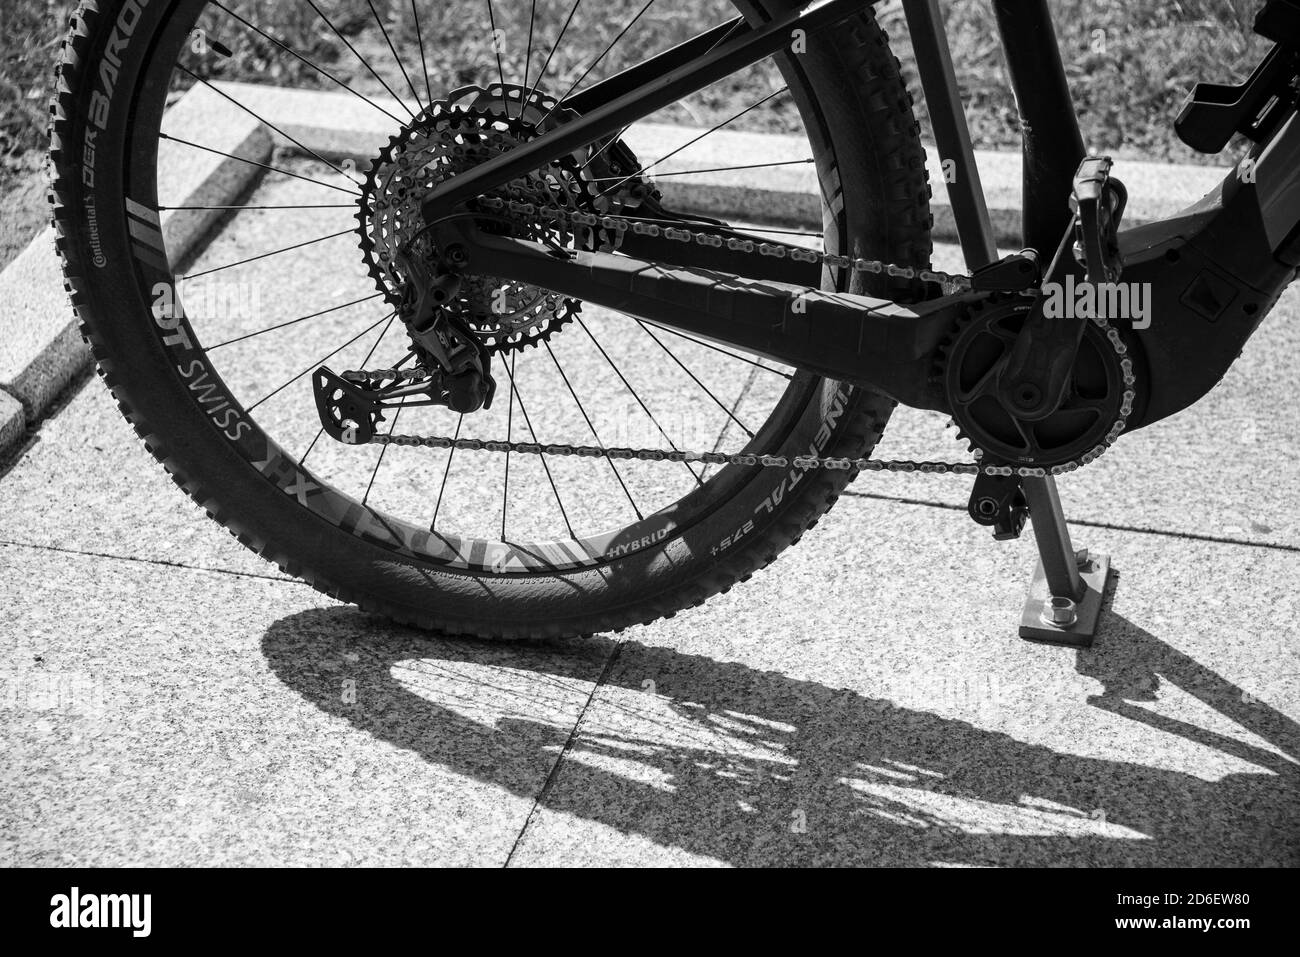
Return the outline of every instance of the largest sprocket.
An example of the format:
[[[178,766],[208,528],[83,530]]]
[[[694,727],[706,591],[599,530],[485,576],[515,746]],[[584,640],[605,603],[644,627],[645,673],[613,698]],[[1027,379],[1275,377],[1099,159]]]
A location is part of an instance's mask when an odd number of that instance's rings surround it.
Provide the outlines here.
[[[510,85],[483,88],[467,87],[429,105],[381,149],[368,170],[356,216],[365,263],[379,291],[397,308],[402,302],[408,284],[398,252],[410,244],[419,257],[428,258],[432,250],[419,248],[431,244],[421,212],[424,199],[439,184],[537,136],[565,118],[565,112],[554,99],[541,92]],[[456,296],[443,307],[463,322],[491,351],[506,351],[538,344],[570,321],[580,308],[580,302],[541,288],[494,276],[464,275]],[[609,206],[577,156],[569,155],[494,190],[489,196],[561,212],[603,212]],[[558,222],[539,219],[529,223],[486,220],[485,228],[555,246],[571,245],[579,241]],[[604,236],[580,238],[589,248],[609,248]]]

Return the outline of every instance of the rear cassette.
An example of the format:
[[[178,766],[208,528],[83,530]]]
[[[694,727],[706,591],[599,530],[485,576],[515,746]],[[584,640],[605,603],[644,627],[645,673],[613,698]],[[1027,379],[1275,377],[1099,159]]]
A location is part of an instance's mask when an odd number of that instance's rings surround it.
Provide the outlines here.
[[[365,263],[380,292],[397,308],[412,277],[404,275],[400,251],[410,246],[422,260],[434,255],[420,208],[426,196],[441,183],[514,148],[564,121],[568,115],[551,96],[514,85],[495,84],[487,88],[468,87],[454,92],[445,100],[432,103],[382,148],[367,173],[357,217]],[[469,274],[463,277],[457,296],[443,306],[494,353],[536,345],[570,322],[580,309],[580,302],[538,287],[498,277]],[[608,212],[612,200],[600,194],[584,156],[574,153],[507,184],[489,196],[559,213]],[[614,248],[601,230],[575,236],[558,217],[549,221],[540,215],[529,222],[485,218],[484,229],[561,248],[576,245],[607,250]]]

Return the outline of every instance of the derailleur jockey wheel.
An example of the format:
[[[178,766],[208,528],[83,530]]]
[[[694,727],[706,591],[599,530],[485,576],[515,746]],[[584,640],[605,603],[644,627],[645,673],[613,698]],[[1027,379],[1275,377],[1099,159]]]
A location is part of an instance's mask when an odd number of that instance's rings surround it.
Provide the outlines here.
[[[944,348],[943,381],[959,436],[984,453],[983,464],[1002,463],[1009,465],[1048,468],[1081,459],[1095,449],[1108,446],[1115,424],[1127,414],[1124,405],[1125,379],[1124,360],[1105,328],[1089,320],[1061,407],[1041,421],[1025,421],[998,395],[997,369],[1010,353],[1032,306],[1027,302],[990,300],[972,307]]]
[[[438,256],[419,210],[427,195],[443,181],[476,167],[564,122],[571,114],[545,93],[509,84],[462,88],[429,105],[382,148],[368,170],[356,218],[366,265],[380,292],[398,309],[412,277],[404,275],[398,252],[409,245],[417,259],[427,263]],[[493,276],[468,274],[461,277],[455,296],[441,307],[492,352],[505,352],[538,345],[573,319],[581,303],[538,287]],[[602,194],[598,184],[607,162],[588,162],[584,152],[563,157],[488,194],[494,199],[512,201],[566,214],[609,212],[616,199]],[[498,216],[482,221],[483,230],[560,247],[573,245],[609,251],[614,238],[598,230],[578,237],[556,222],[507,221]]]

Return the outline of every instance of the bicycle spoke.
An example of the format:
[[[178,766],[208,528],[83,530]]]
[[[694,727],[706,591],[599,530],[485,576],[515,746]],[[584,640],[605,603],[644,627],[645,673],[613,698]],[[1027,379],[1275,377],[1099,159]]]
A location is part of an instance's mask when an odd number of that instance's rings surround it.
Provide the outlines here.
[[[641,9],[623,28],[617,35],[592,62],[582,74],[575,80],[558,100],[557,105],[547,112],[540,122],[544,122],[556,108],[563,106],[565,102],[578,86],[612,50],[629,30],[634,26],[657,0],[648,0]]]
[[[379,346],[384,340],[396,319],[396,312],[388,318],[387,323],[371,347],[365,358],[361,361],[359,368],[366,368]],[[298,461],[298,465],[301,469],[309,455],[324,434],[323,425],[317,432],[307,449]]]
[[[278,46],[311,68],[332,81],[354,96],[362,100],[400,124],[402,120],[372,100],[312,61],[302,55],[279,39],[267,33],[224,5],[218,0],[212,0],[214,6],[218,7],[247,27]]]
[[[220,348],[240,342],[274,331],[324,315],[340,311],[351,307],[381,297],[381,292],[357,300],[325,309],[321,311],[234,338],[205,348],[208,353]]]
[[[388,333],[397,318],[396,311],[388,317],[387,323],[377,339],[359,365],[359,369],[365,369]],[[405,362],[405,359],[398,363],[398,367]]]
[[[354,343],[367,333],[371,331],[396,314],[391,314],[383,317],[363,330],[343,344],[319,359],[246,409],[246,412],[250,413],[293,383],[312,372],[326,361]]]
[[[627,487],[618,469],[613,460],[609,455],[590,418],[572,386],[558,359],[555,355],[548,341],[543,340],[543,344],[560,374],[570,394],[574,399],[576,404],[595,440],[598,447],[605,452],[605,458],[628,499],[639,521],[645,519]]]
[[[794,236],[820,239],[824,239],[825,234],[820,232],[815,232],[804,230],[795,230],[764,227],[755,227],[759,233],[763,233]],[[737,237],[752,238],[753,234],[748,233],[728,227],[728,231],[734,233]]]
[[[414,86],[402,61],[402,57],[398,54],[385,26],[374,6],[372,0],[366,1],[382,34],[417,105],[422,111],[424,107],[419,98]]]
[[[197,81],[202,83],[210,89],[292,143],[304,152],[333,169],[354,185],[360,186],[355,180],[342,169],[323,157],[317,152],[309,148],[248,107],[219,89],[210,82],[194,73],[182,65],[178,65],[178,69],[187,74]]]
[[[411,7],[416,35],[420,53],[424,83],[426,90],[427,103],[432,104],[433,100],[425,50],[420,22],[418,13],[416,0],[411,0]]]
[[[672,334],[698,345],[714,350],[733,359],[753,365],[760,369],[789,380],[793,379],[792,375],[764,365],[760,362],[731,352],[705,340],[696,338],[669,327],[645,319],[650,326]]]
[[[508,448],[505,455],[502,507],[501,532],[501,542],[507,542],[506,532],[511,453]],[[511,382],[511,395],[508,404],[507,442],[513,442],[514,376],[515,355],[512,351],[507,374]]]
[[[528,94],[530,100],[545,76],[554,55],[565,35],[582,0],[575,0],[573,5],[559,34],[551,48],[539,74]]]
[[[396,102],[413,118],[416,114],[391,88],[383,78],[355,48],[351,43],[324,13],[317,6],[314,0],[305,0],[332,31],[348,48],[358,60],[383,87]]]
[[[504,71],[500,51],[501,41],[501,35],[498,31],[495,20],[493,0],[486,0],[489,17],[491,36],[491,42],[495,55],[498,71],[500,83],[504,88],[505,84]]]
[[[359,189],[350,189],[327,183],[280,168],[225,152],[199,144],[165,133],[159,132],[159,138],[208,152],[264,169],[328,188],[358,196],[362,195]]]
[[[719,123],[667,154],[623,178],[620,183],[599,195],[605,196],[616,190],[619,185],[645,173],[703,139],[782,94],[788,92],[788,87],[784,86],[725,120]]]
[[[599,351],[650,420],[655,426],[674,452],[681,451],[660,424],[641,397],[631,385],[622,371],[609,355],[580,316],[574,316],[578,323]],[[683,461],[683,464],[696,482],[702,486],[703,484],[699,476],[688,462]]]
[[[545,453],[538,456],[541,462],[567,530],[571,539],[577,539],[548,464]],[[517,388],[517,382],[512,370],[508,375],[513,396],[517,400],[533,443],[540,445],[539,441],[533,427],[522,396],[522,392]]]
[[[157,208],[159,212],[177,210],[198,210],[221,211],[312,209],[337,208],[355,209],[355,204],[349,203],[347,204],[302,204],[280,205],[197,205],[175,206],[161,206]]]
[[[534,38],[536,7],[536,0],[531,0],[528,36],[524,61],[523,79],[521,85],[524,89],[528,89],[528,81],[531,68],[531,56]],[[546,117],[550,115],[548,110]]]
[[[592,153],[585,163],[580,167],[579,172],[583,172],[602,154],[612,145],[621,140],[633,124],[627,124],[618,133],[607,139],[599,149]]]
[[[280,249],[221,266],[212,268],[201,272],[179,277],[180,281],[188,281],[228,269],[267,258],[346,235],[354,234],[354,229],[346,229],[339,232],[320,237]]]
[[[695,175],[707,173],[714,173],[811,164],[815,163],[815,158],[774,162],[702,169],[665,172],[655,174],[656,179],[671,177]],[[595,182],[608,181],[622,179],[618,177],[598,177],[591,180]]]
[[[451,448],[450,448],[435,508],[430,524],[430,531],[436,534],[436,521],[440,508],[454,457],[457,450],[455,443],[459,439],[465,416],[462,412],[458,419]]]
[[[389,446],[386,442],[381,447],[380,453],[371,474],[370,479],[362,499],[362,506],[366,505]],[[405,400],[402,400],[393,414],[393,418],[387,434],[391,439],[402,411],[405,406]]]
[[[309,446],[298,461],[298,467],[302,468],[306,459],[310,454],[326,431],[322,425],[318,430]]]
[[[454,487],[449,482],[457,459],[462,458],[455,444],[476,433],[471,420],[471,429],[465,429],[466,415],[458,415],[454,427],[454,435],[446,454],[443,474],[437,484],[435,505],[428,523],[428,532],[448,542],[457,541],[458,536],[478,536],[464,541],[494,543],[496,535],[511,549],[525,549],[524,541],[562,540],[565,534],[577,542],[577,528],[583,528],[586,535],[591,532],[586,526],[596,519],[605,522],[612,518],[620,525],[628,525],[633,521],[642,522],[676,500],[688,499],[693,503],[704,502],[716,489],[708,483],[715,470],[699,462],[681,460],[683,449],[692,448],[707,449],[716,444],[715,438],[724,445],[735,445],[738,435],[730,430],[737,427],[742,435],[754,440],[755,432],[740,418],[740,414],[763,421],[758,404],[758,399],[767,400],[770,386],[779,396],[799,374],[798,370],[784,366],[774,361],[768,367],[768,358],[725,343],[716,343],[667,325],[632,317],[641,327],[642,332],[653,340],[654,347],[646,346],[636,337],[630,345],[617,345],[623,340],[613,335],[615,327],[601,324],[603,319],[594,320],[589,316],[574,316],[574,325],[582,327],[583,337],[589,340],[601,357],[594,374],[596,379],[588,381],[592,371],[583,367],[595,357],[579,363],[574,354],[570,354],[569,366],[565,366],[554,348],[555,343],[543,337],[539,338],[584,423],[583,427],[578,427],[572,417],[573,409],[563,402],[554,378],[541,369],[524,383],[519,374],[518,355],[512,351],[509,356],[501,355],[498,376],[504,374],[509,380],[509,392],[506,417],[506,448],[500,449],[504,456],[500,495],[499,518],[491,512],[496,493],[490,486],[490,476],[495,467],[489,462],[483,463],[487,471],[483,471],[474,455],[462,473],[469,470],[461,484]],[[371,320],[365,313],[374,311],[367,305],[373,300],[383,300],[384,294],[363,289],[359,284],[352,288],[343,283],[343,296],[352,295],[352,299],[285,320],[276,319],[274,311],[258,317],[237,317],[242,321],[210,322],[209,338],[225,337],[204,349],[215,357],[215,351],[246,343],[254,343],[254,352],[260,343],[283,341],[292,350],[287,361],[268,372],[263,372],[244,390],[243,397],[256,400],[245,409],[260,419],[269,415],[278,422],[281,413],[293,409],[297,417],[292,422],[291,441],[287,447],[301,450],[297,465],[305,470],[307,461],[313,462],[313,471],[321,470],[323,480],[326,473],[338,468],[344,470],[344,480],[340,487],[348,489],[353,501],[368,507],[370,497],[376,496],[376,508],[390,505],[389,498],[401,498],[406,476],[402,462],[393,465],[389,491],[385,492],[378,483],[390,445],[407,443],[393,441],[400,433],[414,431],[411,417],[407,416],[407,427],[400,426],[400,418],[408,408],[431,404],[415,386],[404,386],[403,373],[399,372],[394,387],[384,387],[379,391],[386,406],[385,414],[392,419],[374,438],[374,442],[381,445],[379,452],[354,455],[342,450],[334,451],[328,447],[337,444],[329,438],[329,430],[319,422],[314,414],[308,415],[309,393],[305,379],[325,364],[337,368],[366,368],[377,363],[387,368],[400,369],[403,365],[409,370],[422,362],[417,353],[411,350],[395,364],[389,360],[401,354],[400,346],[386,346],[394,329],[401,333],[400,316],[386,304],[377,308],[387,310],[382,317]],[[337,96],[339,89],[385,115],[385,121],[404,126],[402,111],[414,119],[435,102],[432,92],[433,83],[439,83],[441,88],[443,74],[449,70],[440,58],[440,49],[442,14],[429,11],[422,14],[420,1],[410,0],[408,20],[403,2],[380,4],[374,0],[366,0],[367,11],[348,18],[320,0],[306,0],[313,14],[300,14],[316,37],[324,39],[331,37],[341,40],[351,53],[343,54],[340,48],[336,60],[320,54],[320,49],[276,21],[259,23],[259,15],[250,12],[253,6],[230,0],[215,0],[214,5],[227,17],[226,28],[235,32],[237,40],[264,44],[279,61],[299,71],[298,75],[310,78],[314,75],[323,78],[312,81],[317,88],[336,89],[336,99],[343,103],[350,102]],[[502,0],[482,0],[487,9],[493,47],[492,59],[496,60],[498,80],[505,87],[508,80],[513,92],[498,99],[493,107],[498,115],[514,121],[514,114],[522,114],[523,104],[545,95],[548,105],[553,98],[555,104],[542,107],[541,125],[561,112],[560,107],[586,91],[599,96],[600,77],[616,73],[624,61],[632,62],[640,59],[640,49],[632,53],[632,48],[641,43],[643,35],[655,33],[660,22],[671,16],[665,12],[669,5],[655,0],[625,0],[613,14],[591,3],[584,22],[576,19],[584,0],[550,0],[543,4],[530,0],[527,7],[518,2],[502,5],[502,21],[497,21],[495,8]],[[290,239],[293,244],[254,255],[247,252],[249,243],[234,247],[234,254],[242,257],[237,261],[222,263],[218,258],[222,253],[205,257],[205,261],[194,264],[202,270],[189,275],[177,277],[177,282],[194,281],[197,288],[193,293],[196,308],[202,308],[201,294],[210,291],[212,285],[202,286],[203,278],[256,263],[269,258],[280,257],[281,264],[288,261],[284,254],[302,250],[308,258],[318,258],[334,252],[338,248],[320,245],[333,239],[356,235],[355,225],[349,222],[349,228],[303,240],[294,238],[315,230],[301,228],[301,224],[320,221],[311,210],[355,210],[357,204],[346,201],[361,196],[365,186],[356,170],[332,152],[324,156],[307,147],[310,141],[288,121],[268,114],[283,125],[283,129],[267,121],[255,111],[263,109],[261,101],[238,85],[226,86],[221,75],[213,74],[206,80],[195,71],[207,70],[206,66],[189,64],[193,70],[177,65],[177,76],[187,76],[192,82],[205,85],[253,118],[303,156],[311,160],[311,164],[285,159],[276,154],[265,157],[266,162],[242,158],[178,138],[163,136],[190,148],[234,159],[258,168],[259,175],[263,172],[268,173],[267,192],[209,204],[158,206],[159,212],[194,211],[229,213],[281,210],[305,210],[305,220],[294,220],[298,228],[277,233],[276,240]],[[812,158],[798,158],[782,161],[761,161],[762,157],[747,156],[738,151],[730,157],[716,156],[707,158],[713,165],[697,169],[690,168],[693,162],[699,162],[699,153],[689,150],[708,136],[729,126],[749,127],[743,120],[788,91],[779,80],[767,82],[765,73],[761,71],[755,74],[761,84],[758,89],[739,101],[756,100],[733,114],[734,108],[717,110],[717,103],[709,103],[711,112],[694,124],[697,128],[686,132],[684,142],[675,137],[681,145],[668,144],[670,150],[659,156],[656,150],[646,159],[654,159],[642,165],[637,159],[629,166],[641,165],[634,171],[625,169],[617,176],[607,169],[592,168],[592,163],[602,155],[609,157],[623,137],[628,134],[628,126],[615,135],[592,144],[581,152],[589,154],[580,161],[581,169],[597,174],[588,178],[597,185],[591,192],[598,199],[626,186],[630,182],[641,176],[667,179],[672,178],[682,186],[687,185],[685,178],[693,176],[700,180],[707,176],[773,169],[815,166],[816,160]],[[563,430],[575,434],[578,440],[582,440],[584,427],[593,449],[580,449],[584,454],[605,459],[609,470],[629,505],[624,509],[603,476],[604,470],[598,465],[591,472],[591,466],[578,466],[571,475],[566,464],[553,465],[558,455],[544,450],[533,422],[523,392],[532,389],[534,408],[538,407],[538,392],[544,384],[546,388],[543,398],[555,404],[554,414],[568,426]],[[758,243],[780,243],[776,234],[805,237],[812,241],[820,238],[822,234],[800,230],[763,229],[745,226],[750,232],[743,232],[729,225],[697,220],[694,216],[664,210],[659,212],[661,219],[629,215],[611,214],[628,223],[654,224],[707,232],[721,238],[724,246],[731,237]],[[652,476],[643,474],[638,468],[625,467],[614,454],[612,445],[605,444],[602,428],[614,445],[636,445],[665,452],[657,453],[662,458],[670,449],[688,473],[691,483],[683,482],[674,465],[665,465]],[[306,190],[268,177],[271,172],[349,194],[342,199],[323,197],[324,202],[311,202],[312,198],[322,199],[321,195],[306,195],[303,202],[296,201]],[[491,62],[479,57],[477,63],[462,65],[461,79],[491,90]],[[528,452],[536,452],[547,482],[547,490],[541,487],[536,470],[521,454],[521,450],[509,448],[516,443],[514,420],[517,412],[524,424],[517,441],[533,443]],[[711,29],[707,42],[717,45],[724,43],[746,28],[743,17],[733,23]],[[475,9],[470,5],[470,42],[481,47],[482,7]],[[708,433],[696,444],[692,440],[696,430],[690,418],[678,420],[678,406],[687,417],[694,411],[708,426]],[[486,495],[487,510],[469,508],[458,498],[472,486],[477,490],[476,497]],[[672,349],[672,339],[659,333],[666,333],[693,346],[701,346],[710,351],[710,355],[697,351]],[[329,352],[298,372],[302,354],[315,354],[316,348],[331,347]],[[453,424],[436,413],[430,421],[436,428],[436,435],[445,436],[453,432],[445,426]],[[382,59],[380,37],[398,66],[401,80]],[[526,38],[525,50],[521,65],[516,50],[500,42],[508,30],[506,39],[513,43]],[[435,32],[428,45],[424,42],[422,21],[427,16],[433,18]],[[555,526],[554,514],[541,500],[548,490],[551,494],[563,524]],[[618,399],[616,381],[643,414],[644,420],[638,420],[636,414],[624,399]],[[513,494],[517,507],[515,541],[510,538],[510,499]],[[450,510],[441,530],[436,527],[441,516],[441,506],[450,489],[453,499],[449,503]],[[614,434],[623,430],[624,417],[637,432],[636,441],[624,441],[623,436]],[[725,414],[721,420],[708,410],[708,403],[700,404],[696,388]],[[612,398],[619,408],[610,410],[600,391],[613,387]],[[294,326],[294,335],[272,340],[264,339],[267,334],[283,331]],[[570,501],[566,502],[559,486],[561,481],[574,486],[570,493]],[[783,379],[785,383],[764,382],[758,370]],[[554,555],[548,552],[534,557],[542,565],[555,560]],[[644,423],[647,419],[660,438],[655,440],[645,429]],[[541,423],[543,435],[550,430],[550,419],[544,415]],[[583,383],[589,394],[585,401],[577,390],[578,383]],[[534,52],[542,54],[542,61],[535,70],[532,59]],[[363,350],[368,350],[359,367],[351,364]],[[508,78],[504,68],[506,58],[512,63],[512,78]],[[254,268],[243,274],[231,274],[237,277],[260,273],[262,269]],[[423,524],[418,504],[414,520],[418,526]],[[333,255],[326,257],[330,269],[337,269]],[[693,383],[692,387],[686,387],[676,375],[681,375]],[[427,491],[431,489],[431,483],[425,483],[422,497],[427,503]],[[416,45],[412,47],[408,30],[414,28]],[[697,12],[693,11],[686,16],[693,23],[698,18]],[[329,177],[335,175],[342,177],[337,183],[330,183]],[[681,440],[668,431],[667,425],[672,425]],[[273,411],[264,414],[259,411],[263,404]],[[395,92],[404,86],[408,91],[400,96]],[[746,398],[746,392],[752,384],[755,392]],[[322,454],[311,460],[317,448],[322,448]],[[606,419],[598,426],[595,421],[597,415]],[[553,30],[556,19],[562,24],[558,31]],[[509,106],[517,101],[521,109],[513,110]],[[742,385],[741,398],[737,399],[734,394]],[[584,37],[584,45],[578,46],[579,33]],[[212,310],[209,319],[215,320],[220,317]],[[369,459],[371,463],[370,471],[366,472],[365,463]],[[303,437],[310,440],[305,447],[300,444]],[[700,366],[701,372],[697,374],[693,369],[694,364]],[[534,537],[539,531],[546,534],[546,538]],[[675,365],[680,371],[674,375],[670,368]],[[412,96],[413,107],[403,98]],[[423,99],[419,92],[421,85],[426,92]],[[570,367],[574,368],[574,377],[567,375]],[[359,498],[355,497],[356,490],[364,491]],[[572,40],[567,36],[571,30],[576,37]],[[385,347],[389,354],[377,355]],[[609,372],[600,372],[601,364],[607,368]],[[293,138],[289,133],[302,137],[302,141]],[[658,249],[652,244],[647,244],[646,249]],[[207,266],[212,261],[219,261],[217,266]],[[498,545],[490,544],[489,549],[500,549]],[[320,25],[311,27],[318,17]],[[360,329],[354,336],[350,328]],[[522,19],[526,14],[528,21],[525,26]],[[385,67],[382,74],[376,68],[381,66]],[[735,362],[744,363],[745,369],[738,366]],[[709,379],[715,379],[713,385],[707,384]],[[499,434],[499,417],[495,431]],[[312,250],[320,244],[319,253]],[[300,347],[295,344],[301,341],[306,343]],[[655,457],[647,453],[639,457]],[[724,364],[724,360],[732,361],[731,365]],[[539,11],[542,15],[540,22],[537,17]],[[418,48],[418,67],[415,59]],[[721,123],[714,121],[725,116]],[[532,560],[524,559],[532,567]],[[342,342],[336,348],[333,342]],[[642,383],[633,383],[633,377]],[[603,341],[598,333],[605,334]],[[635,132],[635,124],[629,127]]]
[[[732,24],[710,47],[706,54],[710,53],[723,43],[730,39],[740,26],[747,25],[743,16],[736,18]]]
[[[669,356],[718,406],[733,421],[752,439],[754,435],[717,396],[650,330],[643,320],[636,317],[631,317]]]

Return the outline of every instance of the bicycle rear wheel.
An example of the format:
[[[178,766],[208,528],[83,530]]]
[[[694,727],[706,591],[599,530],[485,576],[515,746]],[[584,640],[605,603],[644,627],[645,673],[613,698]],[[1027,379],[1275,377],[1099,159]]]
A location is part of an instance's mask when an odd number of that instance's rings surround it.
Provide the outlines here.
[[[619,629],[696,605],[771,562],[830,507],[854,473],[561,457],[343,444],[322,436],[310,373],[327,361],[351,369],[402,367],[414,354],[396,313],[393,269],[384,255],[402,229],[403,162],[453,174],[483,160],[489,127],[506,147],[535,133],[526,124],[584,86],[679,41],[682,24],[709,28],[735,14],[723,3],[679,3],[657,20],[645,14],[652,4],[537,4],[528,6],[384,4],[372,27],[338,19],[336,4],[83,2],[65,46],[53,121],[54,213],[69,289],[101,374],[146,445],[187,493],[250,548],[328,594],[407,623],[488,637],[534,637]],[[784,455],[867,456],[894,406],[881,395],[699,342],[498,277],[484,278],[461,296],[503,379],[491,412],[458,417],[447,409],[401,408],[388,430],[551,444],[738,450]],[[807,239],[831,252],[927,267],[930,253],[928,189],[917,125],[886,39],[868,11],[649,120],[663,130],[688,121],[720,139],[746,121],[798,133],[805,145],[789,161],[815,166],[823,203],[823,231]],[[278,152],[197,259],[176,262],[147,238],[178,201],[159,180],[166,149],[204,151],[203,141],[163,139],[168,102],[202,91],[236,104],[250,89],[223,85],[222,76],[251,49],[262,67],[367,103],[392,119],[391,140],[360,161],[300,149]],[[300,36],[341,40],[352,72],[291,40],[297,17],[314,25]],[[906,292],[860,272],[825,273],[824,285],[856,292]],[[231,282],[264,308],[231,310],[201,285]],[[734,3],[747,20],[761,23],[786,5],[775,0]],[[441,103],[455,129],[434,134],[412,121]],[[158,314],[157,289],[185,289],[183,314]],[[602,148],[593,144],[569,172],[591,193],[601,188],[582,178]],[[642,171],[691,175],[637,154]],[[620,141],[655,142],[632,129]],[[530,183],[555,181],[543,170]]]

